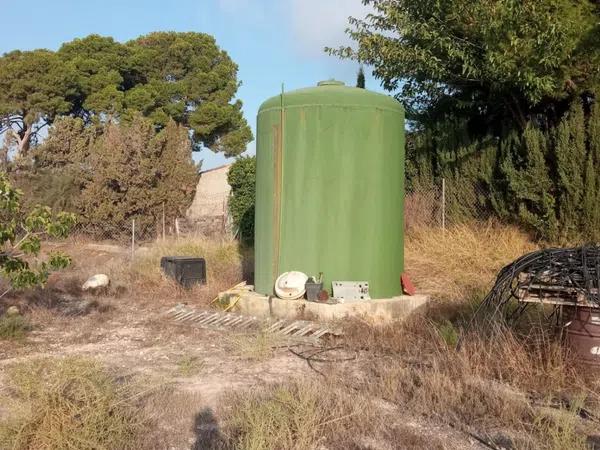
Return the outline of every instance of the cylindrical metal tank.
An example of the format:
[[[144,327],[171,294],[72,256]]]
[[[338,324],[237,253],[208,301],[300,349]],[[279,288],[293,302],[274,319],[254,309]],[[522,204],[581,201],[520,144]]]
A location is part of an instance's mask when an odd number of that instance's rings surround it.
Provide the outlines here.
[[[591,308],[579,307],[567,308],[566,314],[569,319],[569,323],[567,327],[567,340],[570,345],[573,352],[582,362],[593,365],[600,366],[600,311]]]
[[[325,288],[331,290],[331,281],[369,281],[371,298],[387,298],[401,294],[400,278],[403,268],[404,147],[404,112],[401,103],[388,96],[353,87],[331,80],[314,87],[283,93],[264,102],[258,111],[255,237],[255,288],[257,292],[271,295],[277,275],[292,270],[301,271],[311,276],[323,272]]]

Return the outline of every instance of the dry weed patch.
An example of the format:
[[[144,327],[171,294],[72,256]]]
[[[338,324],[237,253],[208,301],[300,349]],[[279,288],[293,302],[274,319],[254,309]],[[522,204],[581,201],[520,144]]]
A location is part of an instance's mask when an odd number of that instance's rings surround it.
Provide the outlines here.
[[[597,385],[590,384],[585,372],[576,367],[561,342],[542,328],[531,328],[526,336],[508,329],[499,329],[492,333],[488,330],[474,329],[464,336],[461,350],[456,350],[452,343],[455,334],[447,332],[452,325],[448,321],[441,329],[439,324],[426,317],[420,317],[403,324],[376,327],[360,322],[346,326],[347,344],[361,353],[363,375],[352,382],[351,388],[386,400],[417,413],[487,437],[487,430],[500,429],[511,435],[515,448],[583,449],[590,423],[583,420],[578,413],[583,407],[597,417],[600,411],[593,397],[600,394]],[[552,405],[555,415],[540,412]],[[559,406],[566,401],[567,407]],[[339,379],[346,379],[341,373]]]
[[[429,293],[437,299],[461,300],[475,292],[479,293],[486,290],[493,282],[500,268],[523,254],[536,249],[537,245],[531,241],[528,235],[515,227],[490,222],[485,225],[477,224],[469,224],[453,226],[445,230],[427,227],[411,229],[407,234],[405,240],[405,267],[420,291]]]
[[[260,332],[258,333],[241,333],[232,335],[227,338],[227,342],[231,345],[234,353],[246,359],[258,361],[263,361],[273,356],[275,348],[285,344],[285,339],[272,333]]]
[[[121,449],[138,448],[137,443],[144,429],[145,419],[138,414],[139,391],[130,383],[116,378],[99,364],[91,360],[76,358],[42,359],[18,364],[8,369],[6,378],[8,390],[4,403],[10,405],[9,418],[0,424],[0,447],[15,449]]]
[[[251,251],[243,248],[235,241],[227,240],[217,240],[198,237],[200,238],[183,238],[179,240],[169,239],[155,243],[136,254],[136,258],[131,267],[131,282],[144,291],[157,291],[164,290],[170,292],[171,295],[181,289],[173,281],[166,278],[161,272],[160,263],[161,257],[170,255],[204,257],[207,265],[207,286],[195,288],[190,292],[196,298],[201,298],[205,302],[212,300],[218,293],[240,282],[246,274],[245,268],[251,258]]]
[[[322,446],[329,449],[357,448],[356,443],[361,439],[361,433],[370,434],[374,419],[372,406],[361,395],[352,395],[326,383],[305,381],[265,387],[249,392],[233,395],[226,399],[225,413],[225,433],[227,437],[228,448],[251,450],[284,449],[295,450],[313,450]]]
[[[0,317],[0,340],[20,340],[24,338],[31,327],[28,321],[21,315],[4,315]]]

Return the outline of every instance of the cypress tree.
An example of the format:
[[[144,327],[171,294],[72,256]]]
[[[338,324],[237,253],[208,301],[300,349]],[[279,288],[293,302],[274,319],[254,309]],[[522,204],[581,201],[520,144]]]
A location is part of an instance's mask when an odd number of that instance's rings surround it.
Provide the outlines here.
[[[591,110],[587,128],[588,152],[585,171],[585,191],[583,197],[584,219],[584,230],[586,238],[598,241],[600,237],[600,172],[597,168],[600,163],[600,109],[597,104],[594,104]]]
[[[577,237],[581,232],[583,223],[583,200],[585,188],[584,175],[586,164],[585,120],[581,101],[575,101],[571,107],[568,113],[558,126],[555,135],[554,153],[557,167],[558,205],[559,219],[562,231],[561,232],[563,238],[570,239]]]
[[[361,65],[359,68],[359,70],[357,76],[357,82],[356,87],[360,88],[365,89],[365,78],[363,66]]]
[[[508,183],[509,195],[514,198],[517,206],[516,212],[518,220],[535,231],[538,236],[551,239],[556,238],[558,227],[555,210],[555,200],[553,194],[553,185],[546,160],[548,149],[548,138],[541,130],[530,124],[524,132],[522,142],[526,160],[522,169],[516,169],[510,157],[503,162],[503,167]]]

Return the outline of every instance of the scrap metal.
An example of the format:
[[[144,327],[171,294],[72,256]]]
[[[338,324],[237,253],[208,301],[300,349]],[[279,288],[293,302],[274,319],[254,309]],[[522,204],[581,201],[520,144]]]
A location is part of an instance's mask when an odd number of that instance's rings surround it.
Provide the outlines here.
[[[516,319],[521,315],[533,304],[538,303],[554,305],[555,311],[564,305],[600,308],[600,245],[586,245],[572,248],[552,248],[540,250],[524,255],[505,267],[499,272],[494,286],[485,298],[476,313],[475,317],[483,315],[487,318],[502,316],[506,319]],[[514,299],[518,302],[515,308]]]

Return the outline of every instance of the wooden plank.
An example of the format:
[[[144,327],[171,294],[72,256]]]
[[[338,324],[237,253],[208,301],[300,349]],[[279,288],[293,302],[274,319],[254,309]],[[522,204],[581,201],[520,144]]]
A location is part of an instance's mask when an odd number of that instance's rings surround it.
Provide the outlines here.
[[[578,300],[575,299],[570,301],[562,298],[550,298],[552,297],[543,298],[531,296],[526,296],[528,297],[519,298],[518,302],[527,303],[533,303],[555,305],[575,306],[579,306],[595,308],[600,309],[600,305],[586,301],[585,299]]]

